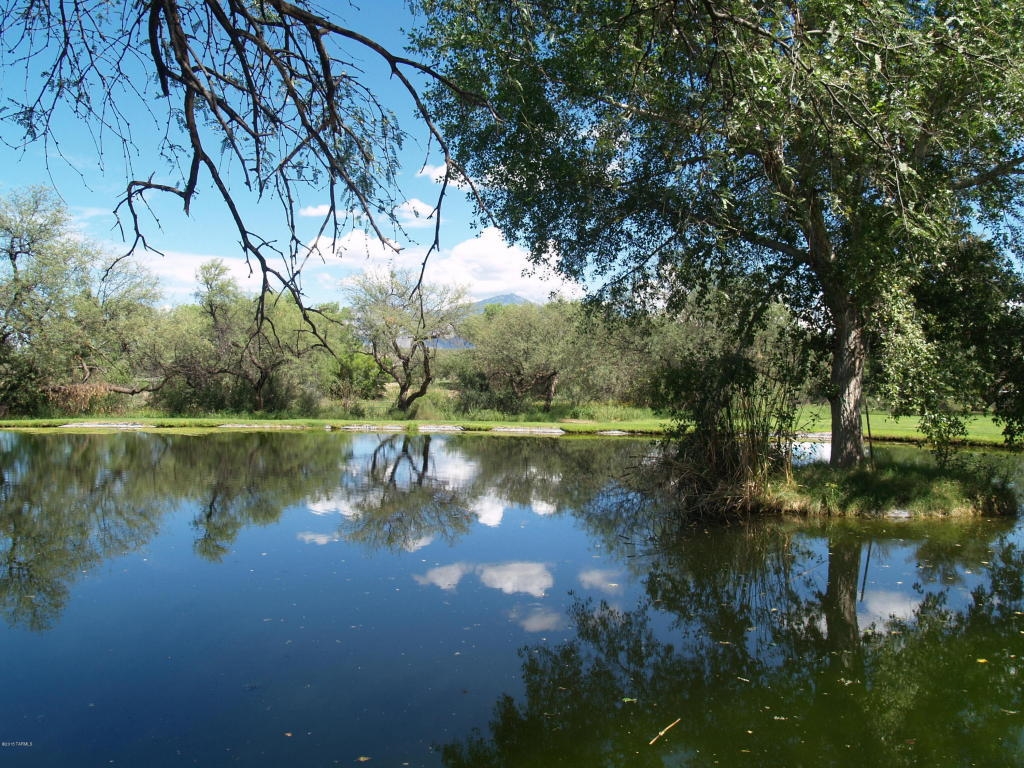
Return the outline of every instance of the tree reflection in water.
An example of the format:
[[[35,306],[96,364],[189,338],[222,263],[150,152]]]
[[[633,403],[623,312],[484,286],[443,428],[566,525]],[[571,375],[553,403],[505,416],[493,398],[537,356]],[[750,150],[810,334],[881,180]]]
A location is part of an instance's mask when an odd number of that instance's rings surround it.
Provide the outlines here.
[[[608,467],[622,466],[638,453],[635,443],[606,441],[543,441],[515,439],[433,438],[429,435],[360,436],[359,441],[375,441],[368,453],[355,454],[352,435],[333,433],[227,432],[196,437],[161,434],[0,434],[0,611],[9,624],[43,630],[53,627],[64,608],[72,585],[82,574],[107,560],[141,548],[157,534],[165,515],[184,508],[192,517],[195,553],[207,561],[220,561],[245,527],[274,524],[286,508],[329,499],[342,506],[345,514],[338,536],[368,549],[411,550],[436,537],[450,542],[465,534],[479,517],[482,503],[529,505],[549,511],[581,507],[608,483]]]
[[[439,441],[428,434],[403,434],[376,436],[377,444],[369,455],[352,461],[341,487],[329,491],[328,506],[343,515],[337,537],[373,549],[412,551],[437,538],[451,543],[468,532],[474,522],[494,523],[487,516],[498,514],[505,505],[519,505],[550,513],[583,508],[612,482],[610,472],[634,464],[645,443],[605,441],[469,437],[447,437]]]
[[[443,747],[444,763],[451,768],[467,766],[776,765],[1016,765],[1024,763],[1024,688],[1021,684],[1021,660],[1024,656],[1024,555],[1005,522],[979,520],[968,523],[942,522],[938,540],[935,525],[831,523],[814,527],[776,523],[662,539],[640,567],[649,569],[646,600],[629,610],[578,599],[569,612],[576,637],[554,648],[542,643],[520,649],[525,692],[520,702],[506,694],[497,703],[488,732]],[[918,603],[910,613],[859,625],[859,586],[865,583],[868,548],[888,542],[901,553],[907,548],[919,561]],[[977,586],[962,600],[948,577],[952,571],[971,574]],[[589,522],[623,542],[620,519],[610,524],[599,514]]]
[[[195,438],[160,435],[0,435],[0,610],[8,623],[42,631],[56,623],[76,579],[105,560],[147,545],[168,514],[183,509],[192,519],[195,552],[209,560],[221,558],[245,527],[274,523],[285,509],[331,499],[345,512],[336,536],[370,549],[405,551],[432,537],[454,542],[488,511],[518,504],[546,514],[571,515],[644,584],[645,601],[631,607],[577,600],[568,614],[576,631],[571,642],[522,649],[523,698],[501,697],[488,733],[448,744],[442,754],[448,766],[735,764],[749,759],[760,764],[1009,765],[1023,763],[1020,659],[1024,655],[1021,529],[1005,521],[781,523],[709,530],[683,526],[633,485],[629,473],[646,446],[634,442],[404,435],[220,434]],[[894,557],[912,557],[917,581],[907,610],[892,616],[865,612],[865,578]]]
[[[39,631],[53,627],[68,600],[69,584],[82,573],[107,559],[138,547],[154,535],[164,502],[133,481],[133,468],[158,462],[159,448],[136,441],[110,440],[105,436],[65,436],[63,440],[26,435],[0,441],[0,465],[4,482],[0,489],[0,607],[7,622]]]
[[[474,518],[467,505],[465,494],[458,484],[438,475],[436,458],[431,455],[432,439],[430,435],[403,434],[382,436],[367,458],[352,463],[341,488],[332,492],[341,495],[345,512],[339,535],[347,540],[371,549],[414,550],[436,537],[452,541],[468,532]]]
[[[348,441],[325,444],[322,434],[222,434],[194,437],[146,434],[6,434],[0,440],[0,611],[8,623],[40,631],[53,627],[64,608],[73,582],[108,559],[144,547],[157,533],[164,515],[183,507],[194,511],[195,552],[206,560],[220,560],[243,527],[275,523],[284,509],[337,482],[340,467],[347,461]]]

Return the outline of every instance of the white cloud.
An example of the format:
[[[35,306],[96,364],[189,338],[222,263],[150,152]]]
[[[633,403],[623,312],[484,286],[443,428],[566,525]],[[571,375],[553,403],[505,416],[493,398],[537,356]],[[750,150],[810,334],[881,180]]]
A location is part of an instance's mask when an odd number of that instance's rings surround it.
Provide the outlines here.
[[[479,463],[460,454],[457,448],[446,442],[443,446],[443,460],[437,463],[435,476],[437,480],[451,486],[462,487],[469,485],[479,472]]]
[[[480,566],[478,572],[482,583],[486,586],[498,589],[507,594],[524,593],[537,597],[543,597],[547,589],[551,588],[554,583],[553,576],[543,563],[533,562],[513,562],[503,564]]]
[[[322,218],[328,215],[331,211],[331,206],[328,204],[321,204],[314,206],[308,206],[304,207],[299,210],[299,216],[304,217]]]
[[[521,561],[498,564],[475,565],[471,563],[459,562],[430,569],[425,574],[412,576],[417,583],[426,586],[435,586],[447,591],[455,589],[464,577],[476,573],[484,586],[500,590],[506,594],[524,593],[539,598],[544,597],[546,590],[553,586],[554,578],[544,563]]]
[[[446,167],[445,163],[436,165],[424,165],[416,174],[416,178],[428,178],[436,183],[441,183],[445,177]]]
[[[413,576],[415,581],[423,586],[433,585],[447,591],[455,589],[463,577],[476,569],[474,565],[460,562],[445,566],[441,566],[428,570],[426,574]]]
[[[858,621],[862,627],[874,622],[880,623],[892,617],[903,619],[912,617],[920,604],[920,598],[898,592],[886,590],[867,590],[862,605],[858,612]]]
[[[621,585],[615,580],[618,576],[618,572],[613,570],[601,569],[591,569],[580,572],[579,576],[579,581],[584,588],[600,591],[612,595],[620,594],[622,590]]]
[[[403,546],[403,549],[408,552],[415,552],[427,546],[433,542],[434,538],[433,536],[425,536],[415,540],[406,542]]]
[[[299,532],[296,537],[302,542],[315,544],[319,546],[323,546],[340,540],[338,536],[329,534],[324,534],[312,532]]]
[[[407,228],[435,227],[435,207],[417,198],[411,198],[396,208],[395,212],[403,226]]]
[[[471,510],[477,517],[479,522],[484,525],[490,527],[497,527],[501,524],[504,513],[504,503],[500,500],[494,497],[485,497],[478,500],[472,505]]]
[[[160,289],[165,299],[173,304],[194,302],[194,293],[197,287],[196,273],[201,265],[210,261],[219,260],[227,266],[229,275],[243,292],[252,293],[259,291],[262,280],[256,264],[252,268],[241,258],[230,258],[220,255],[173,251],[165,251],[163,256],[153,253],[144,253],[140,251],[137,257],[138,263],[150,272],[158,279]]]
[[[557,511],[556,505],[546,501],[534,499],[530,504],[531,509],[536,515],[545,516],[553,514]]]
[[[427,282],[465,286],[473,300],[514,292],[537,303],[545,303],[553,292],[572,299],[583,295],[579,287],[552,276],[534,272],[523,249],[507,243],[496,228],[487,228],[476,237],[470,238],[429,257],[425,275]],[[310,256],[302,270],[302,287],[311,304],[340,299],[343,281],[358,273],[383,269],[420,270],[427,248],[417,245],[403,246],[396,242],[383,243],[372,233],[361,230],[351,230],[335,241],[326,236],[309,243]],[[182,251],[166,251],[164,256],[140,252],[138,262],[154,274],[167,301],[174,304],[192,302],[196,286],[195,273],[204,262],[219,259],[228,266],[230,275],[243,292],[254,293],[260,289],[261,280],[256,263],[252,270],[243,258],[219,254]],[[272,267],[283,269],[283,264],[270,263]]]
[[[359,511],[352,508],[347,498],[339,495],[332,495],[308,501],[307,500],[306,505],[310,512],[319,516],[338,514],[344,517],[353,518],[358,517],[362,514]]]
[[[553,275],[549,270],[534,267],[528,260],[526,251],[517,246],[507,243],[498,228],[487,227],[476,237],[462,241],[451,249],[431,258],[427,268],[428,279],[439,282],[437,275],[458,275],[461,282],[468,286],[473,298],[480,299],[507,293],[516,293],[535,302],[545,303],[553,292],[568,297],[577,297],[582,293],[579,287]]]
[[[535,608],[526,616],[521,618],[518,614],[513,613],[512,618],[517,621],[524,630],[528,632],[544,632],[557,630],[562,628],[565,624],[564,617],[559,613],[550,609],[540,608]]]
[[[443,163],[435,165],[424,165],[416,174],[416,178],[426,178],[436,184],[441,184],[444,180],[446,174],[447,166]],[[454,173],[448,180],[449,185],[459,189],[468,189],[469,185],[460,174]]]
[[[336,239],[324,235],[306,245],[312,256],[321,255],[328,259],[332,257],[343,260],[356,258],[374,261],[389,261],[402,251],[403,247],[395,241],[389,239],[382,242],[375,234],[364,230],[354,229]]]

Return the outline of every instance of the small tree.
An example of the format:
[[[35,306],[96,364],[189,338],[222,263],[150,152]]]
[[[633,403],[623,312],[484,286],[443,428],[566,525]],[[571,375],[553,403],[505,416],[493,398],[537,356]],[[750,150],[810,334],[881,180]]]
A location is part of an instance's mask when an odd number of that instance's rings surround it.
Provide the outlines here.
[[[501,306],[488,306],[483,314],[473,318],[468,325],[467,336],[474,347],[469,352],[474,372],[483,376],[491,392],[509,406],[519,408],[527,397],[543,398],[545,411],[550,409],[561,378],[574,366],[574,349],[577,336],[578,307],[564,302],[554,302],[543,306],[528,304]]]
[[[434,377],[433,365],[440,340],[453,338],[468,313],[464,289],[420,283],[412,273],[405,271],[391,271],[386,274],[365,274],[357,278],[347,293],[356,333],[382,372],[398,384],[398,394],[395,407],[405,413],[415,400],[425,395]]]
[[[146,385],[134,382],[128,361],[132,353],[133,339],[158,298],[150,276],[127,260],[107,261],[99,249],[75,236],[68,213],[53,192],[43,187],[31,187],[0,200],[0,386],[5,406],[24,412],[37,409],[47,398],[61,406],[83,411],[96,396],[112,392],[137,392]]]

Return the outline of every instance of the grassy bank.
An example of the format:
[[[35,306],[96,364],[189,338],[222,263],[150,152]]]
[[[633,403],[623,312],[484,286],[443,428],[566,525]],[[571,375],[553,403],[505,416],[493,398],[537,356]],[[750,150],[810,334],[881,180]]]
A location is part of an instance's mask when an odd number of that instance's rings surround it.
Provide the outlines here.
[[[439,425],[471,432],[484,432],[512,428],[536,431],[560,430],[568,434],[597,434],[607,432],[622,432],[639,435],[662,435],[671,427],[671,419],[646,409],[609,406],[557,409],[549,415],[539,411],[511,416],[486,411],[457,418],[433,408],[427,408],[413,420],[388,412],[384,404],[374,403],[374,407],[364,406],[360,416],[343,415],[336,418],[277,418],[254,414],[245,415],[231,414],[196,417],[171,417],[149,414],[129,414],[112,416],[62,417],[0,420],[0,429],[50,429],[77,425],[81,428],[119,428],[129,423],[145,430],[194,430],[234,428],[293,429],[349,429],[363,426],[412,431]],[[894,419],[884,413],[872,413],[865,420],[865,437],[869,420],[871,439],[883,442],[901,442],[920,443],[925,440],[914,419]],[[967,444],[997,446],[1003,443],[1001,428],[989,416],[977,416],[968,423]],[[801,433],[826,436],[830,429],[828,408],[821,406],[805,406],[798,417],[797,428]]]
[[[863,417],[865,437],[884,442],[903,442],[922,443],[926,437],[918,428],[917,420],[913,418],[896,419],[883,412],[871,411]],[[991,416],[979,414],[971,418],[967,423],[968,434],[965,442],[975,445],[1002,445],[1004,441],[1001,426],[997,425]],[[797,422],[797,429],[803,433],[826,434],[832,429],[828,407],[815,405],[802,407]]]
[[[1019,503],[1013,488],[1024,487],[1020,454],[988,452],[982,457],[966,453],[956,456],[948,467],[938,467],[930,453],[891,443],[875,451],[877,461],[853,470],[835,470],[823,463],[796,467],[790,476],[773,480],[752,504],[765,511],[811,516],[858,515],[864,516],[885,515],[904,517],[1017,513]],[[663,434],[671,425],[668,419],[634,410],[612,414],[620,418],[591,419],[577,417],[543,420],[530,413],[514,419],[404,419],[383,414],[364,418],[262,418],[232,414],[194,418],[147,415],[131,416],[0,420],[0,430],[102,432],[125,429],[186,434],[199,434],[228,430],[346,430],[400,432],[460,431],[470,433],[573,435],[627,434],[653,437]],[[909,422],[872,415],[872,434],[876,441],[919,442],[924,438]],[[1000,429],[988,418],[977,418],[971,423],[968,441],[979,446],[996,446],[1002,444]],[[811,433],[828,433],[827,409],[810,407],[801,414],[800,430]]]
[[[939,467],[929,454],[904,450],[881,452],[874,466],[867,464],[852,470],[837,470],[825,464],[811,464],[795,468],[791,477],[775,479],[768,487],[761,500],[764,507],[784,513],[814,516],[832,516],[839,515],[904,517],[986,515],[1017,515],[1021,501],[1015,490],[1020,484],[1021,462],[1018,454],[964,454],[956,457],[948,466]]]
[[[196,418],[143,416],[20,419],[0,420],[0,429],[31,430],[69,429],[104,430],[132,428],[150,431],[196,431],[220,429],[253,429],[276,430],[298,429],[321,430],[333,429],[344,430],[349,429],[416,432],[448,429],[469,432],[513,431],[553,433],[559,431],[568,434],[596,434],[612,432],[639,435],[663,435],[668,425],[668,420],[657,418],[616,421],[579,420],[549,421],[525,420],[478,420],[466,419],[444,420],[385,418],[325,419],[290,418],[270,419],[231,415],[222,417],[206,417]]]

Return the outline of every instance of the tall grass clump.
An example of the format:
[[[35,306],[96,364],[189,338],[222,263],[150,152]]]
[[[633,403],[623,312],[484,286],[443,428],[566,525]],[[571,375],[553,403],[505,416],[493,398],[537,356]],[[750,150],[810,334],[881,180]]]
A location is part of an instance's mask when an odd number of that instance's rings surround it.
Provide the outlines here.
[[[804,333],[783,311],[775,307],[758,318],[723,313],[694,326],[701,332],[661,374],[657,399],[666,404],[677,423],[666,440],[654,473],[663,477],[662,487],[685,514],[704,517],[759,510],[771,477],[789,474],[800,406],[812,360]]]

